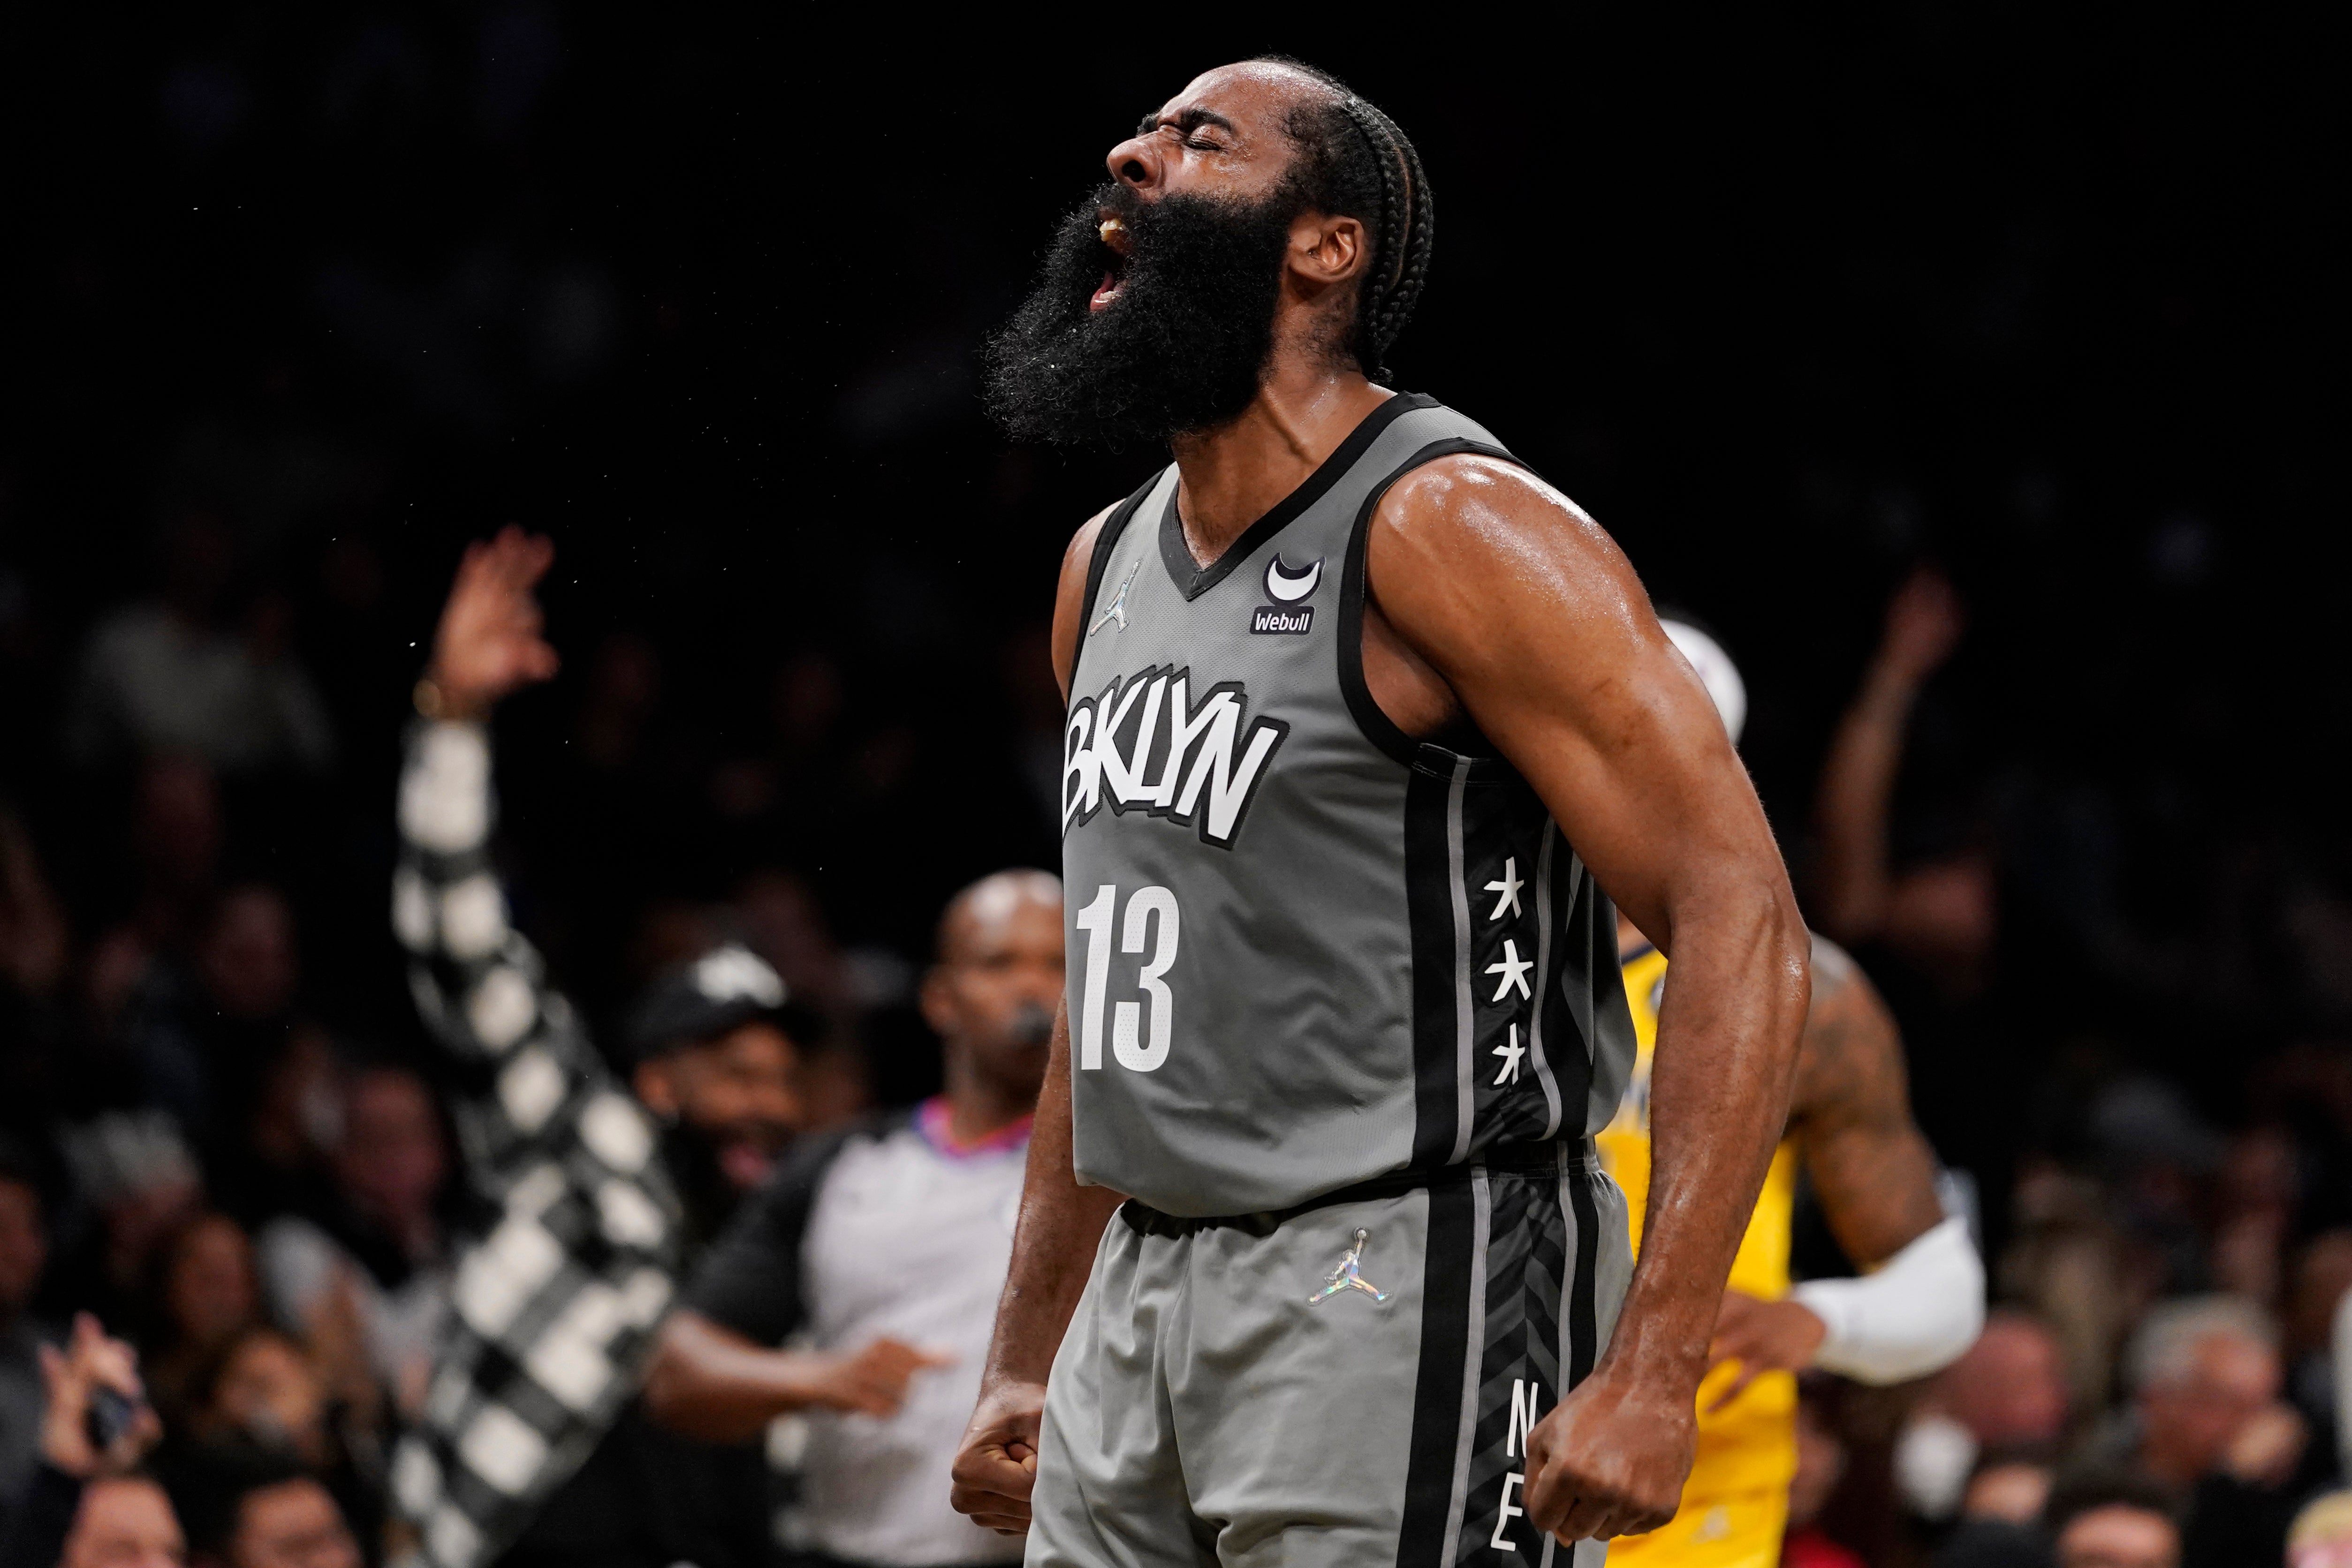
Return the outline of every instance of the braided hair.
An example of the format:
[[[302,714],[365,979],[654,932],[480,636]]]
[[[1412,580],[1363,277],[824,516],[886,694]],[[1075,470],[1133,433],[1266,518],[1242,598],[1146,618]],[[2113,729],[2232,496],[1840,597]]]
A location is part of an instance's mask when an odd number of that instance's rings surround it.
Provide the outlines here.
[[[1384,382],[1393,380],[1385,364],[1386,353],[1409,320],[1425,283],[1433,240],[1433,208],[1428,181],[1416,149],[1394,120],[1328,72],[1286,57],[1266,56],[1259,59],[1297,71],[1328,89],[1329,98],[1294,109],[1286,128],[1298,152],[1289,181],[1301,204],[1335,216],[1355,216],[1371,230],[1371,262],[1362,275],[1349,350],[1369,378]]]

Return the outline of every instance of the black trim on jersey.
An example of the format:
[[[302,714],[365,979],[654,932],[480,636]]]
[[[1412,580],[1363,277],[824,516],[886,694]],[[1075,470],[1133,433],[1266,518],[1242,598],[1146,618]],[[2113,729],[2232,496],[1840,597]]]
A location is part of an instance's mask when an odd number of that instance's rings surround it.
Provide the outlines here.
[[[1305,481],[1251,525],[1213,562],[1203,568],[1196,561],[1185,541],[1175,493],[1171,492],[1160,521],[1160,554],[1172,582],[1188,603],[1214,587],[1274,535],[1322,497],[1351,468],[1376,438],[1399,417],[1407,413],[1440,406],[1436,399],[1426,394],[1402,394],[1390,398],[1368,414],[1339,445]]]
[[[1389,488],[1410,471],[1441,457],[1469,453],[1526,465],[1505,448],[1465,437],[1448,437],[1420,447],[1369,492],[1350,531],[1343,567],[1337,636],[1339,681],[1348,706],[1368,741],[1399,763],[1412,767],[1423,743],[1402,731],[1370,696],[1363,670],[1362,634],[1366,597],[1366,559],[1370,520]]]
[[[1080,643],[1083,647],[1107,565],[1117,542],[1149,494],[1167,471],[1164,467],[1157,471],[1108,517],[1098,533],[1089,562],[1080,619]]]
[[[1473,1318],[1469,1288],[1475,1236],[1475,1192],[1467,1182],[1432,1187],[1429,1193],[1421,1335],[1409,1446],[1409,1464],[1396,1557],[1397,1568],[1435,1568],[1443,1560],[1461,1430],[1465,1353]]]
[[[1404,819],[1405,882],[1412,968],[1412,1039],[1415,1092],[1415,1124],[1410,1168],[1433,1170],[1450,1161],[1459,1127],[1457,965],[1447,821],[1452,772],[1415,767],[1407,778]]]
[[[1568,1317],[1569,1352],[1564,1381],[1570,1390],[1580,1384],[1591,1372],[1598,1354],[1596,1281],[1599,1218],[1592,1192],[1593,1175],[1571,1170],[1560,1178],[1567,1189],[1576,1223],[1575,1252],[1567,1286],[1570,1295]]]

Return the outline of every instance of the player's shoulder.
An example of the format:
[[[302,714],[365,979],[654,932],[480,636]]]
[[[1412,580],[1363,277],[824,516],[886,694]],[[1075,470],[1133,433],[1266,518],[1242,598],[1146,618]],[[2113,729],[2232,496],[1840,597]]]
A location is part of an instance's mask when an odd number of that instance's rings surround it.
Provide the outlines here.
[[[1052,658],[1055,674],[1066,694],[1076,662],[1079,635],[1096,553],[1105,528],[1127,503],[1122,500],[1111,502],[1078,526],[1066,546],[1057,577],[1052,643]]]
[[[1066,554],[1068,559],[1083,559],[1088,557],[1111,517],[1122,504],[1115,500],[1089,517],[1078,526],[1073,535]]]
[[[1415,465],[1391,484],[1375,511],[1371,526],[1389,544],[1401,544],[1452,558],[1475,558],[1496,552],[1517,554],[1529,549],[1574,555],[1598,549],[1613,557],[1616,549],[1601,525],[1569,496],[1531,469],[1506,456],[1477,451],[1448,453]]]

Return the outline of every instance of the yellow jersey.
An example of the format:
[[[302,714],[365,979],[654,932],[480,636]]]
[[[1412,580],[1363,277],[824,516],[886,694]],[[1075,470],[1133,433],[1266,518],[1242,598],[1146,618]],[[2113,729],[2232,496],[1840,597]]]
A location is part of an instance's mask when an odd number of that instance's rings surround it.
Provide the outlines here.
[[[1762,1374],[1723,1410],[1708,1414],[1708,1406],[1738,1372],[1728,1364],[1715,1368],[1699,1387],[1697,1452],[1675,1519],[1655,1531],[1611,1542],[1611,1568],[1639,1563],[1646,1568],[1769,1568],[1779,1561],[1790,1483],[1796,1469],[1796,1379],[1785,1371]],[[1621,962],[1639,1047],[1634,1074],[1617,1115],[1597,1139],[1602,1164],[1626,1194],[1633,1245],[1640,1244],[1651,1163],[1648,1110],[1650,1074],[1667,959],[1646,946]],[[1764,1299],[1778,1299],[1788,1292],[1795,1163],[1793,1146],[1784,1140],[1777,1150],[1731,1270],[1729,1288]]]

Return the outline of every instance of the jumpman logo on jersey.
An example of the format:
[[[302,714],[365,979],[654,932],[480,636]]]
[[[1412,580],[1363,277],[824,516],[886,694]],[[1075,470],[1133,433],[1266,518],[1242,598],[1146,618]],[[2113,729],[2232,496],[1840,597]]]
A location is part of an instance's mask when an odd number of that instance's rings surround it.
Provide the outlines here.
[[[1307,1300],[1311,1306],[1349,1289],[1370,1295],[1376,1301],[1384,1301],[1389,1296],[1360,1277],[1360,1258],[1368,1238],[1367,1230],[1360,1228],[1356,1231],[1353,1244],[1339,1265],[1329,1275],[1324,1287]]]
[[[1087,631],[1089,637],[1115,619],[1122,632],[1129,623],[1125,601],[1143,561],[1139,557],[1131,565],[1112,600],[1097,617]]]

